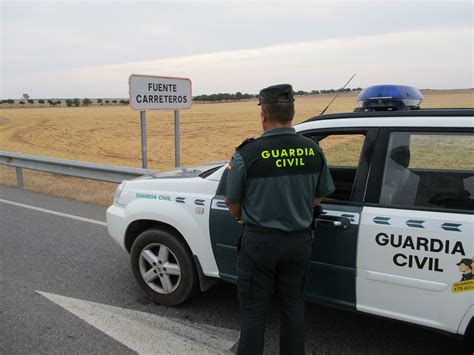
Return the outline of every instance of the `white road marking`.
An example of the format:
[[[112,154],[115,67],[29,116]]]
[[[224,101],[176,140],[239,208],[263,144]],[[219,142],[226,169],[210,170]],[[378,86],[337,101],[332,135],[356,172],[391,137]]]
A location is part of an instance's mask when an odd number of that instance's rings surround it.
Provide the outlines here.
[[[221,354],[230,353],[230,349],[238,339],[238,331],[227,329],[166,318],[162,316],[146,313],[88,301],[81,300],[44,292],[36,291],[36,292],[124,345],[142,355],[147,354]]]
[[[3,203],[34,210],[59,216],[77,220],[90,223],[106,226],[106,222],[91,219],[64,213],[51,210],[37,207],[20,203],[8,200],[0,199],[0,202]]]

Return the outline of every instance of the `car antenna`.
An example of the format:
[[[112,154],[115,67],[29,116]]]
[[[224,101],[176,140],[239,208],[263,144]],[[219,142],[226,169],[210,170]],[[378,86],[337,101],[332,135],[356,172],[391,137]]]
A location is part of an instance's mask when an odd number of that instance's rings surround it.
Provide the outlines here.
[[[352,80],[356,75],[356,73],[354,73],[342,88],[338,90],[337,94],[335,96],[326,107],[320,114],[321,115],[323,115],[329,107],[335,100],[339,95],[346,87]]]

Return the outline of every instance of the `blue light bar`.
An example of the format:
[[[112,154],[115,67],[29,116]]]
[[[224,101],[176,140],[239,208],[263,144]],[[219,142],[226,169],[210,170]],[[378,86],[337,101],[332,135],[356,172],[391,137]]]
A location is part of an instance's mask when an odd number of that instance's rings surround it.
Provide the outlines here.
[[[361,92],[357,98],[358,107],[357,111],[364,110],[404,110],[419,109],[419,106],[424,98],[420,91],[416,88],[402,85],[374,85],[366,88]]]

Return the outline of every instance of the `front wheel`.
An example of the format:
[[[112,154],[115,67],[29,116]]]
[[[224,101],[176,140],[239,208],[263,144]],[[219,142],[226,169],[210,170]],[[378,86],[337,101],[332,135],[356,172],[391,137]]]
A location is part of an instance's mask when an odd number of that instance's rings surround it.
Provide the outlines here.
[[[192,294],[196,288],[197,282],[197,278],[195,266],[189,253],[186,246],[175,236],[167,231],[159,229],[150,229],[141,233],[133,244],[131,251],[131,264],[134,275],[142,289],[156,302],[165,305],[177,305],[186,301]]]

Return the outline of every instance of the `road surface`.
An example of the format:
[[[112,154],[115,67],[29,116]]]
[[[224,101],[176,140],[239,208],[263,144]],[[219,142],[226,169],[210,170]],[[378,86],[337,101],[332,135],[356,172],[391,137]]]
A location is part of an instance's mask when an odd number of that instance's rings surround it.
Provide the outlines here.
[[[0,186],[0,354],[26,353],[71,354],[112,353],[116,354],[149,353],[224,353],[231,351],[238,339],[239,322],[238,305],[235,286],[223,282],[179,307],[166,307],[152,303],[139,288],[131,273],[128,254],[117,246],[108,235],[105,223],[105,207],[98,206]],[[306,349],[308,354],[457,354],[463,353],[463,342],[425,329],[367,315],[347,312],[308,303],[306,314]],[[268,321],[265,354],[278,354],[278,313],[275,301]]]

